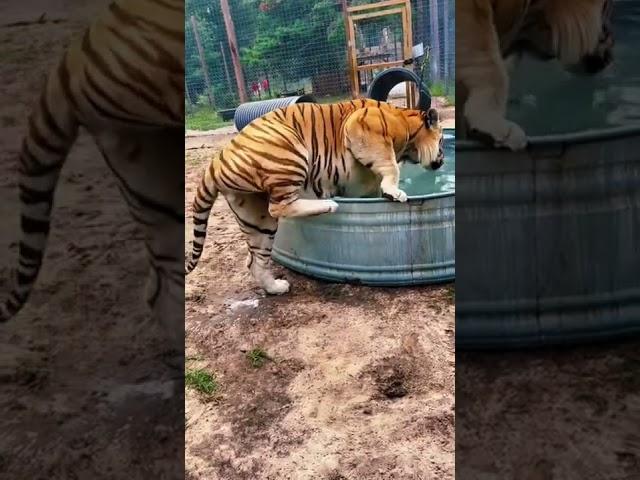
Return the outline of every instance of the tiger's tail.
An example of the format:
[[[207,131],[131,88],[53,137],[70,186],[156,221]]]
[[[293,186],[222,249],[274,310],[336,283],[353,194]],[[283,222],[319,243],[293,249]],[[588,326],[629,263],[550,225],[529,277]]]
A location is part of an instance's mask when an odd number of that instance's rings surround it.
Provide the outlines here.
[[[41,266],[48,239],[53,198],[62,167],[70,149],[77,138],[79,125],[71,104],[68,93],[68,84],[63,84],[68,78],[65,57],[48,78],[39,101],[34,107],[29,119],[28,130],[22,145],[19,158],[20,233],[18,266],[15,272],[13,288],[4,303],[0,303],[0,322],[5,322],[14,316],[25,304],[37,279]]]
[[[201,182],[196,192],[193,203],[193,237],[191,257],[184,272],[188,274],[197,266],[199,259],[202,253],[206,237],[208,221],[210,212],[219,192],[213,177],[213,161],[209,166],[202,177]]]

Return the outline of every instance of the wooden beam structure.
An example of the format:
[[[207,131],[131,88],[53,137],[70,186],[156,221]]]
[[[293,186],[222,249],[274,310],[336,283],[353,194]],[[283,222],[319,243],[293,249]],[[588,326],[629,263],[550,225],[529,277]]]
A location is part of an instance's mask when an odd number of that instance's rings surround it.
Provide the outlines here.
[[[371,72],[381,69],[406,65],[406,61],[412,59],[412,36],[411,5],[410,0],[385,0],[369,4],[346,7],[346,0],[341,0],[345,15],[348,56],[348,72],[350,80],[351,94],[353,98],[360,96],[360,73]],[[399,14],[402,25],[402,59],[358,65],[358,46],[356,40],[356,22],[362,22],[370,19]],[[411,107],[416,105],[416,87],[412,84],[407,86],[407,105]]]
[[[391,7],[391,6],[406,5],[407,0],[387,0],[378,2],[373,3],[348,7],[348,12],[351,13],[373,9]]]

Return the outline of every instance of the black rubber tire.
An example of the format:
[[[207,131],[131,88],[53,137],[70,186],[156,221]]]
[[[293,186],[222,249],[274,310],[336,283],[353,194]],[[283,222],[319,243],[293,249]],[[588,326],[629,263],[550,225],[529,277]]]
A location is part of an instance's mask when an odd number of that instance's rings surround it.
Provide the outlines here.
[[[375,77],[370,85],[367,93],[367,97],[379,101],[387,101],[390,91],[398,84],[409,81],[414,83],[418,87],[419,95],[418,106],[420,110],[427,111],[431,105],[431,95],[426,86],[420,83],[420,79],[417,74],[410,70],[400,67],[392,67],[381,72]]]

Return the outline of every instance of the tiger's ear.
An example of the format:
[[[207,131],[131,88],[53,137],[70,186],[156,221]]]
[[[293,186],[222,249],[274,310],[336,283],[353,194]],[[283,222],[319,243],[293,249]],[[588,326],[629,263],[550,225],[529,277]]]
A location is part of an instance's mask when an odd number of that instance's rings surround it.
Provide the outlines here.
[[[439,116],[438,111],[434,108],[430,108],[427,112],[427,113],[425,117],[425,125],[429,128],[437,128],[439,123]]]

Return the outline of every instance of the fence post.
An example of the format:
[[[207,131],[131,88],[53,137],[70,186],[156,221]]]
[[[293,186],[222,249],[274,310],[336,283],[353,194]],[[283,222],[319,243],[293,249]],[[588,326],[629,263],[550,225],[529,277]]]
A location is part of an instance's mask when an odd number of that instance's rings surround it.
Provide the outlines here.
[[[443,67],[443,77],[445,85],[445,90],[448,94],[449,76],[449,61],[450,49],[449,18],[449,4],[448,0],[443,0],[443,22],[444,26],[443,37],[444,62]]]
[[[215,109],[215,104],[213,91],[208,72],[208,70],[200,37],[195,16],[191,15],[190,19],[199,56],[201,67],[202,68],[210,106]]]
[[[345,32],[347,47],[346,56],[347,54],[347,67],[351,94],[352,98],[357,98],[359,95],[358,81],[354,81],[354,77],[356,77],[355,68],[352,61],[351,54],[351,49],[352,41],[355,49],[355,39],[351,38],[348,16],[348,10],[347,0],[341,0],[342,10],[345,28]]]
[[[191,97],[188,87],[186,79],[186,75],[185,78],[185,97],[187,101],[190,105],[194,105],[195,104],[192,98]]]
[[[432,53],[431,58],[436,70],[436,74],[435,76],[437,80],[441,80],[440,69],[440,49],[439,26],[438,0],[429,0],[429,8],[431,27],[431,41]]]
[[[228,87],[231,88],[231,80],[228,68],[226,57],[224,50],[223,42],[221,40],[220,44],[220,48],[222,56],[225,73],[226,78]]]
[[[241,103],[247,102],[247,95],[246,93],[244,76],[240,62],[236,36],[234,25],[231,16],[228,0],[220,0],[220,3],[226,29],[228,41],[236,78],[236,82],[238,90],[239,99]]]

